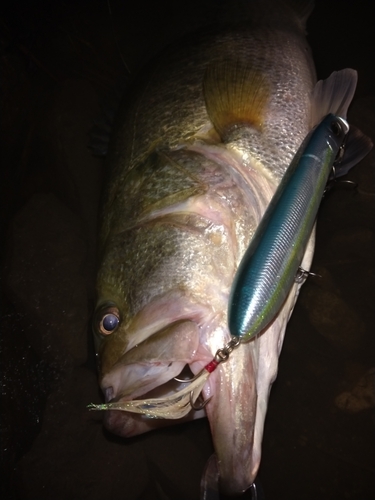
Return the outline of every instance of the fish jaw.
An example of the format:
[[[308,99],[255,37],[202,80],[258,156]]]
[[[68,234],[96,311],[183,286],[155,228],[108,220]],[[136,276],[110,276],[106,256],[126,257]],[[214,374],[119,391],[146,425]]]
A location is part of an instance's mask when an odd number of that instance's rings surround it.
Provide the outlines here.
[[[209,307],[188,300],[184,293],[177,291],[158,298],[148,305],[135,317],[132,325],[127,327],[132,340],[128,342],[124,352],[113,365],[104,365],[101,369],[100,385],[107,403],[124,403],[135,400],[141,400],[158,397],[165,397],[175,394],[185,385],[174,380],[186,366],[190,367],[191,373],[196,374],[213,358],[206,339],[218,321],[222,321],[222,314],[213,313]],[[104,425],[113,433],[126,437],[134,436],[158,427],[205,416],[204,411],[189,415],[186,419],[172,420],[167,419],[157,420],[124,411],[110,410],[105,413]],[[109,358],[103,345],[101,356]],[[125,338],[124,332],[118,331],[119,336]],[[161,316],[164,321],[160,322],[160,311],[165,312]],[[227,295],[222,301],[227,301]]]
[[[103,425],[108,431],[121,437],[128,438],[136,436],[155,430],[195,420],[206,417],[206,413],[204,409],[193,412],[178,420],[158,419],[149,418],[139,414],[129,413],[116,410],[110,410],[104,413]]]

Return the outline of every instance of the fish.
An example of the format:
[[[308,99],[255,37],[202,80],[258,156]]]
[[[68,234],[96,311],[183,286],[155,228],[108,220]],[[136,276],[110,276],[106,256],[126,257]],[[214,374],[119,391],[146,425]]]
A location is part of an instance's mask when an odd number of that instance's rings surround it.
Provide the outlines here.
[[[343,169],[342,160],[345,139],[349,129],[348,123],[340,117],[329,114],[305,139],[287,170],[260,222],[238,268],[233,282],[229,299],[228,324],[232,338],[223,348],[218,350],[212,360],[192,380],[173,379],[188,384],[185,389],[166,397],[105,403],[101,405],[91,404],[90,409],[119,410],[143,414],[151,418],[161,418],[180,419],[190,412],[208,377],[243,341],[248,341],[262,331],[275,317],[289,293],[294,281],[301,282],[309,273],[299,268],[331,171],[339,175]],[[110,331],[116,328],[119,317],[115,309],[107,309],[105,319],[106,329]]]
[[[97,303],[93,318],[93,328],[100,383],[106,403],[92,407],[104,410],[104,426],[122,437],[132,437],[170,424],[208,416],[216,458],[210,461],[207,474],[218,477],[220,490],[226,494],[237,494],[248,489],[254,482],[260,463],[263,428],[271,385],[276,377],[279,356],[287,323],[293,309],[301,284],[296,282],[270,325],[248,342],[242,343],[192,392],[190,376],[197,376],[231,340],[227,313],[231,287],[242,258],[277,188],[305,137],[329,112],[344,118],[355,91],[357,75],[351,68],[335,72],[326,80],[317,82],[310,49],[305,38],[305,23],[312,9],[312,2],[288,3],[267,1],[243,2],[240,19],[203,28],[168,47],[141,72],[127,90],[117,116],[107,158],[108,180],[103,197],[97,282]],[[201,390],[206,405],[181,416],[176,397],[194,392],[189,408],[194,406]],[[304,270],[310,269],[314,246],[313,228],[300,264]],[[369,150],[360,137],[361,152],[353,156],[354,163]],[[159,415],[153,414],[151,406],[155,400],[162,401]]]

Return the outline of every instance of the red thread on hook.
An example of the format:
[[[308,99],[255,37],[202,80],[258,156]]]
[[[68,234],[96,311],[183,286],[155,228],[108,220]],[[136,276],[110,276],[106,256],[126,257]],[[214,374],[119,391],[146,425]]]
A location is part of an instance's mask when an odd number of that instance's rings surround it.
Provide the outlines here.
[[[203,368],[209,373],[212,373],[217,367],[220,364],[214,359]]]

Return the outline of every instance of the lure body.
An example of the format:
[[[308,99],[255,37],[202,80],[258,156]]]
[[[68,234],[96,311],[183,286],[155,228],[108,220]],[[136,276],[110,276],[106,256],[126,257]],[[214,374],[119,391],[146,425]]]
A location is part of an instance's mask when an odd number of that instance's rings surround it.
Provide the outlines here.
[[[229,303],[229,328],[232,335],[240,337],[242,341],[248,341],[258,334],[274,319],[288,295],[293,284],[315,221],[318,209],[333,165],[349,128],[346,120],[329,113],[305,140],[285,174],[253,237],[237,271],[232,287]]]

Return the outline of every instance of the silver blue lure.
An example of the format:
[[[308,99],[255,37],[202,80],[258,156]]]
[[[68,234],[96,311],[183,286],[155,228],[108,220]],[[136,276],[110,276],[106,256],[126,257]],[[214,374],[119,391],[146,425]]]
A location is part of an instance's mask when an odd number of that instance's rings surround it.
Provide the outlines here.
[[[306,138],[286,172],[265,213],[238,268],[232,287],[228,313],[230,334],[244,341],[249,341],[264,329],[274,319],[287,297],[294,282],[305,251],[328,180],[335,163],[342,155],[344,141],[350,125],[342,118],[329,113]]]

